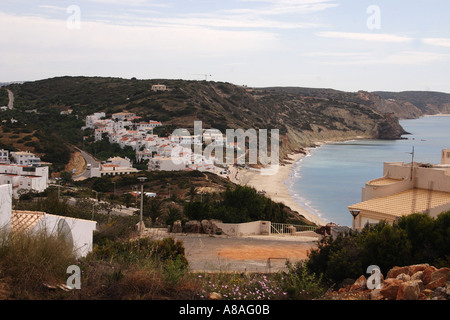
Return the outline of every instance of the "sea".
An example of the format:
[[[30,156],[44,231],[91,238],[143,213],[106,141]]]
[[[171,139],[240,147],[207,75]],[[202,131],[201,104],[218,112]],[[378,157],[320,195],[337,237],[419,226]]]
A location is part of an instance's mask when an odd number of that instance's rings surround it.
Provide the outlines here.
[[[299,205],[320,218],[326,223],[331,222],[345,226],[351,226],[352,218],[347,208],[350,205],[360,202],[362,189],[367,181],[383,176],[383,162],[402,161],[409,164],[414,158],[414,161],[428,163],[440,163],[442,149],[450,148],[450,116],[443,116],[428,116],[415,119],[401,120],[400,124],[408,133],[398,140],[354,140],[342,142],[324,144],[318,147],[310,149],[310,153],[294,164],[289,177],[285,182],[292,196]]]

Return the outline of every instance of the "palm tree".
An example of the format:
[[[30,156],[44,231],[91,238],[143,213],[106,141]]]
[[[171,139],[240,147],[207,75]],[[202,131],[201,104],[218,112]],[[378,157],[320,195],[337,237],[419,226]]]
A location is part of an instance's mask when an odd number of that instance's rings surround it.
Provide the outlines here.
[[[145,217],[149,217],[151,220],[152,225],[155,225],[157,218],[161,216],[163,212],[162,209],[163,200],[153,197],[146,197],[144,206],[143,210],[143,214]]]

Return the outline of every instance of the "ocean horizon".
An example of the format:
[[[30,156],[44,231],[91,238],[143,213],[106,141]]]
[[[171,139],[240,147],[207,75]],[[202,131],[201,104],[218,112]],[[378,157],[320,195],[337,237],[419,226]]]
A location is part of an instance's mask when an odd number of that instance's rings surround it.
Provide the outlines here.
[[[367,181],[381,177],[383,173],[383,163],[395,161],[410,163],[412,159],[412,151],[414,147],[414,161],[426,163],[440,163],[442,149],[450,148],[450,116],[427,116],[416,119],[401,120],[399,124],[409,133],[398,140],[382,140],[370,139],[352,140],[341,142],[327,143],[311,149],[309,153],[293,165],[289,178],[285,182],[291,195],[298,205],[327,222],[332,222],[340,225],[351,226],[352,218],[347,207],[361,201],[361,191]]]

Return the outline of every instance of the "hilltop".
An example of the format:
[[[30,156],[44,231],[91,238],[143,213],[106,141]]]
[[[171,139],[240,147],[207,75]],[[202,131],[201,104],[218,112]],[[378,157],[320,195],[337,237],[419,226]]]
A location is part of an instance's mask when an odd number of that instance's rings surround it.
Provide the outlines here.
[[[70,77],[66,76],[30,82],[10,84],[6,87],[14,93],[14,110],[3,111],[0,115],[2,122],[0,146],[12,149],[26,149],[42,155],[44,161],[52,162],[56,171],[62,170],[70,160],[71,146],[83,147],[84,137],[90,134],[81,129],[85,117],[95,112],[105,112],[107,117],[116,112],[127,111],[137,113],[144,120],[154,119],[160,121],[165,125],[160,134],[171,133],[176,127],[192,128],[195,120],[202,120],[202,128],[216,128],[225,133],[225,129],[279,129],[281,140],[280,153],[282,158],[305,147],[313,146],[318,141],[360,138],[399,139],[405,132],[398,122],[398,118],[405,118],[405,112],[411,117],[418,117],[427,112],[433,112],[433,108],[424,109],[420,93],[402,95],[396,100],[386,93],[346,92],[330,89],[297,88],[293,87],[251,88],[222,82],[155,79],[148,80],[99,77]],[[428,93],[431,98],[438,99],[443,107],[450,100],[446,94]],[[155,92],[150,89],[155,84],[164,84],[168,90]],[[5,92],[2,92],[2,101],[6,101]],[[72,114],[61,114],[70,109]],[[11,119],[15,119],[18,123],[11,123]]]

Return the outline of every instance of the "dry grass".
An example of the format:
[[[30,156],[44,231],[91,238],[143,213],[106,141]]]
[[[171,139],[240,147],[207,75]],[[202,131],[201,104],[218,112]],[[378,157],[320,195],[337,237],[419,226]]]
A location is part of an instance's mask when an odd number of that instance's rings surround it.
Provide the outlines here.
[[[80,152],[76,151],[71,155],[71,157],[70,162],[66,165],[65,170],[71,173],[72,169],[76,169],[74,174],[79,174],[83,172],[86,167],[86,162]]]
[[[42,291],[44,288],[44,283],[55,284],[65,283],[67,276],[66,272],[67,267],[76,263],[76,259],[71,246],[67,244],[64,240],[55,236],[42,233],[24,233],[20,232],[10,233],[2,232],[0,239],[0,268],[1,272],[0,276],[10,289],[10,296],[14,298],[23,299],[40,299]]]

